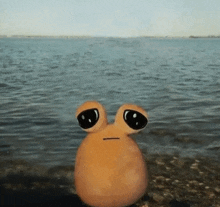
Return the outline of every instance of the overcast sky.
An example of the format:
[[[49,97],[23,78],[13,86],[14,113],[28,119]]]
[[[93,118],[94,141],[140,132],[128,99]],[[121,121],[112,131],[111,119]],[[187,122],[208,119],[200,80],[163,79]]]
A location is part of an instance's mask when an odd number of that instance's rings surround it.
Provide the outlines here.
[[[0,35],[75,35],[79,36],[83,35],[94,36],[115,36],[120,37],[143,36],[179,36],[202,35],[220,35],[220,0],[0,0]]]

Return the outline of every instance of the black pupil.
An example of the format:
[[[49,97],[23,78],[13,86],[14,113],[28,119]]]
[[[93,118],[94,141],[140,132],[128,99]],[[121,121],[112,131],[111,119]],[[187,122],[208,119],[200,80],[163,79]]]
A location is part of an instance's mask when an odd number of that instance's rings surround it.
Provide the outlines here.
[[[148,121],[146,117],[140,113],[136,111],[132,110],[125,110],[124,115],[124,119],[125,121],[128,125],[130,127],[133,129],[138,130],[143,128],[147,125]]]
[[[87,129],[93,127],[97,122],[99,118],[99,114],[97,109],[90,109],[86,110],[80,113],[77,117],[79,124],[83,129]]]

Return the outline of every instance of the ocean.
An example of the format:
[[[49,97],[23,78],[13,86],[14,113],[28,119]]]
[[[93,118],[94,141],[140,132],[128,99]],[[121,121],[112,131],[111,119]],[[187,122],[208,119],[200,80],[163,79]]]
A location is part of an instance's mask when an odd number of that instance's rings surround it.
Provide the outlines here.
[[[204,38],[193,39],[189,38],[105,38],[98,37],[94,38],[0,38],[0,153],[1,159],[22,159],[34,164],[38,164],[50,167],[60,165],[72,165],[75,159],[76,151],[86,134],[81,130],[75,117],[75,112],[78,106],[89,100],[99,101],[106,108],[109,122],[113,122],[118,108],[125,103],[132,103],[142,106],[149,115],[149,123],[144,131],[133,136],[142,150],[148,153],[169,154],[176,154],[186,157],[204,156],[220,161],[220,39]]]

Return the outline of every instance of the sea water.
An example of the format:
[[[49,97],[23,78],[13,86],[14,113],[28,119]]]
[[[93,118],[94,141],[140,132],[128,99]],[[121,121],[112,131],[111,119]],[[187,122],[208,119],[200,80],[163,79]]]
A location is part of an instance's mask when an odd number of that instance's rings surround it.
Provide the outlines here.
[[[125,103],[133,103],[141,106],[149,113],[149,123],[144,131],[134,137],[141,148],[149,153],[173,153],[189,157],[200,156],[211,157],[220,161],[220,39],[148,38],[98,38],[0,38],[0,151],[1,159],[23,159],[33,163],[50,166],[59,165],[70,165],[74,163],[76,151],[86,134],[80,128],[75,117],[75,112],[78,106],[88,100],[97,100],[105,106],[109,122],[113,122],[118,108]]]

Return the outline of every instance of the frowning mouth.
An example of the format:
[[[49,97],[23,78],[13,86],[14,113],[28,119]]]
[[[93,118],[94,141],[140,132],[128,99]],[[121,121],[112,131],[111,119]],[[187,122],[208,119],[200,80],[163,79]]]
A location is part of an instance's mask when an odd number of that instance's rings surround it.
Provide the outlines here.
[[[112,140],[119,139],[121,138],[103,138],[103,140]]]

